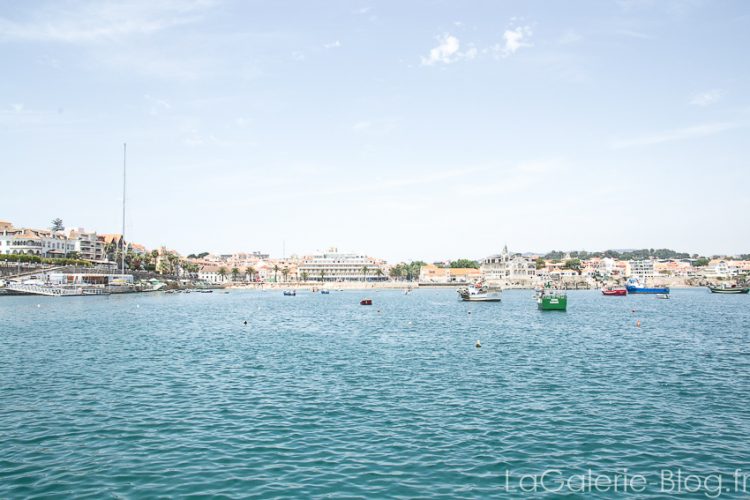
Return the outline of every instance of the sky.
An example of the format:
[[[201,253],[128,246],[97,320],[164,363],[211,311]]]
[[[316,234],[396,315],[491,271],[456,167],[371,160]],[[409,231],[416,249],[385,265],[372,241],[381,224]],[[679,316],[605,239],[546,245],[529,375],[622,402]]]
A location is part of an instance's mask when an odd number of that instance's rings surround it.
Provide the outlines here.
[[[748,159],[750,155],[750,3],[742,0],[446,1],[346,1],[142,0],[105,2],[0,0],[0,218],[25,227],[48,227],[53,218],[100,233],[121,232],[123,143],[128,143],[126,236],[151,248],[163,245],[183,253],[255,251],[304,255],[333,246],[395,261],[482,258],[507,246],[513,251],[545,252],[553,249],[666,248],[705,254],[750,253]]]

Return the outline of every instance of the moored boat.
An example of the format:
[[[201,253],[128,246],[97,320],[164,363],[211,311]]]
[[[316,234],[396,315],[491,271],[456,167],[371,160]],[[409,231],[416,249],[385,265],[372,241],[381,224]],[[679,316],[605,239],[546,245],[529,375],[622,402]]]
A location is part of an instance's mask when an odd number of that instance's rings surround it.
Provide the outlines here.
[[[656,294],[656,298],[659,299],[670,299],[670,295],[668,293],[664,293],[662,294]]]
[[[720,286],[708,287],[711,293],[728,294],[746,294],[750,291],[750,287],[743,287],[735,285],[724,285]]]
[[[629,279],[626,285],[626,289],[627,293],[632,294],[668,294],[670,291],[669,287],[647,287],[641,284],[638,278],[633,277]]]
[[[497,302],[501,301],[501,289],[493,288],[487,286],[481,282],[477,282],[476,284],[458,289],[457,292],[462,301],[477,302]]]
[[[372,305],[372,300],[368,298],[367,298],[360,300],[360,305]]]
[[[561,291],[546,289],[540,292],[537,299],[538,308],[543,311],[548,311],[552,310],[557,311],[566,311],[567,305],[567,294]]]
[[[608,287],[601,290],[602,294],[606,296],[626,296],[627,294],[627,289],[625,288],[620,288]]]
[[[294,290],[285,290],[283,293],[284,296],[296,296],[296,291]]]

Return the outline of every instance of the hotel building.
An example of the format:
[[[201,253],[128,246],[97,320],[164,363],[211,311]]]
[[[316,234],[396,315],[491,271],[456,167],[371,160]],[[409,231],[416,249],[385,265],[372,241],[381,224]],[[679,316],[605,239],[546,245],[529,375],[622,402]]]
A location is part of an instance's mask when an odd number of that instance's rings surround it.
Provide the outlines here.
[[[385,261],[364,255],[352,253],[339,253],[336,248],[331,248],[327,252],[302,258],[299,264],[297,273],[301,277],[306,275],[308,280],[334,281],[383,281],[388,280]]]

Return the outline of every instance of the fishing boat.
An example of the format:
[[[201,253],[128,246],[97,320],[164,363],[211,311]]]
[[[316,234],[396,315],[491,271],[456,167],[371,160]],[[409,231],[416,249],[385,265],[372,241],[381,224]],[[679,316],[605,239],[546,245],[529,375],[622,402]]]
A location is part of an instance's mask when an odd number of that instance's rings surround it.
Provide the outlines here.
[[[567,305],[567,294],[561,291],[548,289],[545,289],[540,291],[537,297],[538,309],[544,311],[566,311]]]
[[[360,305],[372,305],[372,300],[368,298],[367,298],[360,300]]]
[[[636,277],[632,277],[628,279],[626,286],[627,293],[632,294],[668,294],[670,291],[669,287],[647,287],[641,284],[640,280]]]
[[[501,301],[501,290],[496,288],[489,287],[480,281],[472,285],[458,289],[457,292],[461,300],[471,302],[497,302]]]
[[[323,294],[330,294],[330,292],[331,291],[323,289],[325,290],[320,290],[320,293]]]
[[[284,296],[296,296],[296,291],[294,290],[285,290],[283,293]]]
[[[601,291],[603,295],[608,296],[626,296],[627,294],[627,290],[626,288],[622,288],[606,287],[608,288],[603,288]]]
[[[708,287],[711,293],[728,294],[746,294],[750,291],[750,287],[745,287],[734,285],[727,285],[725,284],[721,286],[710,286]]]

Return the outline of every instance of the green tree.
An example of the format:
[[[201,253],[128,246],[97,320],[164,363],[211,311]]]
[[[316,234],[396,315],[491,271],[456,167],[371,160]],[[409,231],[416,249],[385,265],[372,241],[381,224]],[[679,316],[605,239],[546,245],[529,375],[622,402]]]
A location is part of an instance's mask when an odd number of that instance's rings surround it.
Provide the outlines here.
[[[65,227],[64,228],[63,220],[60,218],[54,218],[51,225],[51,230],[54,231],[64,231]]]
[[[256,270],[251,266],[248,266],[245,271],[245,272],[249,279],[249,281],[254,281],[254,275],[256,274]]]
[[[401,278],[403,275],[403,265],[401,264],[397,264],[391,268],[389,273],[392,278]]]
[[[321,282],[324,282],[325,278],[325,272],[321,268],[320,275]]]
[[[224,266],[220,267],[218,271],[218,275],[224,280],[225,277],[226,279],[227,274],[227,270]]]
[[[694,266],[697,267],[703,267],[707,266],[710,262],[708,258],[704,257],[700,257],[694,262]]]
[[[277,278],[277,274],[280,269],[278,265],[275,264],[273,267],[274,275],[274,282],[278,282]]]
[[[537,270],[544,268],[546,265],[546,261],[544,258],[540,257],[538,258],[537,258],[535,262],[535,266]]]
[[[450,263],[450,268],[468,268],[479,269],[479,264],[476,260],[465,259],[458,259]]]
[[[379,279],[383,277],[384,275],[384,273],[380,267],[376,268],[375,272],[374,272],[377,278]]]
[[[303,282],[307,282],[309,275],[307,271],[303,271],[301,274],[301,278]]]
[[[283,278],[284,282],[287,282],[289,273],[290,272],[288,267],[285,266],[281,271]]]
[[[574,259],[570,259],[566,260],[563,266],[564,268],[579,271],[581,267],[581,263],[580,259],[576,258],[572,258]]]
[[[367,276],[369,269],[367,265],[364,265],[361,270],[362,270],[363,276],[363,281],[367,281]]]
[[[234,267],[231,269],[232,281],[237,281],[239,277],[240,273],[239,269],[236,267]]]

